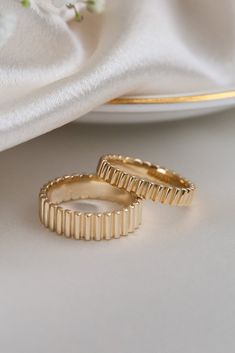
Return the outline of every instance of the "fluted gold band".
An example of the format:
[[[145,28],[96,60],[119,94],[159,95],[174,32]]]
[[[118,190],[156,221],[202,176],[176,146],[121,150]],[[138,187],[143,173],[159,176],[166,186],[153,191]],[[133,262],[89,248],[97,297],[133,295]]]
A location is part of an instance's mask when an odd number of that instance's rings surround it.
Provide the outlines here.
[[[44,226],[59,234],[63,234],[69,238],[91,240],[96,240],[118,238],[129,233],[134,231],[140,225],[142,216],[142,204],[141,199],[134,194],[110,185],[94,175],[73,175],[71,176],[65,176],[54,180],[43,186],[40,192],[39,197],[40,219]],[[83,213],[63,208],[60,204],[67,201],[81,199],[92,199],[98,199],[113,201],[121,205],[121,208],[115,211],[100,213]]]
[[[104,180],[112,185],[125,190],[136,193],[141,198],[160,202],[166,204],[181,206],[188,206],[191,202],[196,187],[189,181],[174,172],[167,169],[139,159],[117,155],[106,155],[101,157],[97,167],[97,175]]]

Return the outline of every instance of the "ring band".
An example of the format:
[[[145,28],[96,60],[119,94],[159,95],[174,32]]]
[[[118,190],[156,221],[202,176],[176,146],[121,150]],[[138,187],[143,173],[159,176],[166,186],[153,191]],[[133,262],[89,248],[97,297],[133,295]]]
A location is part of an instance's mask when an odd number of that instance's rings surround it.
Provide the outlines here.
[[[76,175],[78,174],[55,179],[42,187],[39,196],[40,219],[44,226],[61,235],[62,234],[69,238],[91,240],[96,240],[118,238],[134,231],[141,224],[142,212],[142,200],[136,194],[121,190],[105,182],[95,175]],[[115,211],[100,213],[86,213],[65,209],[59,205],[63,202],[80,199],[92,199],[109,200],[121,204],[121,208]]]
[[[126,157],[119,155],[106,155],[101,157],[97,167],[97,175],[110,184],[136,194],[143,199],[147,199],[160,202],[166,204],[181,206],[188,206],[191,202],[196,187],[189,181],[174,172],[167,169],[136,158]]]

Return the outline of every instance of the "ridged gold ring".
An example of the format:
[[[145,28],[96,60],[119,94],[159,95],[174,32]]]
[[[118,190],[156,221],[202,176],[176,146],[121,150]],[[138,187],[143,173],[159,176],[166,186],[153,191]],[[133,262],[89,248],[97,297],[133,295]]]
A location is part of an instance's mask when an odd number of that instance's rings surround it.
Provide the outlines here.
[[[188,206],[191,202],[196,187],[191,182],[172,171],[154,164],[136,158],[126,157],[119,155],[106,155],[101,157],[97,167],[97,175],[110,184],[127,191],[136,193],[141,198],[160,202],[166,204],[181,206]]]
[[[142,203],[140,198],[136,194],[125,191],[110,185],[95,175],[77,175],[66,176],[58,178],[44,185],[40,191],[39,197],[40,219],[43,225],[53,231],[60,235],[63,234],[69,238],[91,240],[96,240],[118,238],[134,231],[140,225],[142,216]],[[75,211],[61,207],[61,203],[72,200],[78,200],[81,199],[87,199],[108,200],[120,204],[120,209],[109,212],[99,213],[86,213]]]

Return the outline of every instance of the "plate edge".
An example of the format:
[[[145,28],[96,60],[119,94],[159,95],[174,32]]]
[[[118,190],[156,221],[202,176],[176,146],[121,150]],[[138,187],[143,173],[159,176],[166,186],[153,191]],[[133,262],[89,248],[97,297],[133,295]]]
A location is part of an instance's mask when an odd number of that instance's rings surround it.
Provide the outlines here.
[[[211,101],[228,99],[235,98],[235,90],[231,90],[233,91],[225,91],[221,92],[204,94],[192,95],[179,96],[145,97],[122,97],[116,98],[112,100],[107,103],[105,103],[109,105],[128,104],[164,104],[187,103],[200,102],[207,101]]]

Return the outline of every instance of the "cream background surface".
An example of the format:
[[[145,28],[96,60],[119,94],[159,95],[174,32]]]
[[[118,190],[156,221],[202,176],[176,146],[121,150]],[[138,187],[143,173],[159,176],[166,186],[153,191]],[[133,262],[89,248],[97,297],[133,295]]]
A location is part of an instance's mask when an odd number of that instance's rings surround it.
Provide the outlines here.
[[[216,1],[206,0],[149,0],[145,1],[127,0],[107,0],[107,9],[102,16],[87,15],[83,23],[64,22],[65,14],[53,13],[37,9],[24,9],[17,0],[3,0],[0,4],[0,27],[4,19],[10,24],[5,41],[0,41],[0,151],[74,120],[111,99],[126,94],[148,94],[167,95],[218,91],[235,88],[235,76],[234,72],[235,58],[234,44],[235,38],[234,13],[235,9],[233,0]]]
[[[235,110],[208,117],[170,123],[128,126],[70,125],[4,152],[0,154],[0,183],[1,187],[0,208],[0,351],[6,353],[62,353],[66,352],[99,353],[157,353],[215,353],[234,352],[235,320],[235,240],[234,236],[235,226],[235,168],[234,161],[235,139]],[[136,233],[122,239],[105,242],[79,242],[67,240],[50,233],[42,227],[38,220],[37,197],[40,186],[54,177],[73,172],[94,172],[98,157],[107,152],[129,154],[171,167],[197,183],[198,190],[192,207],[187,209],[170,207],[149,203],[145,205],[143,226]]]

